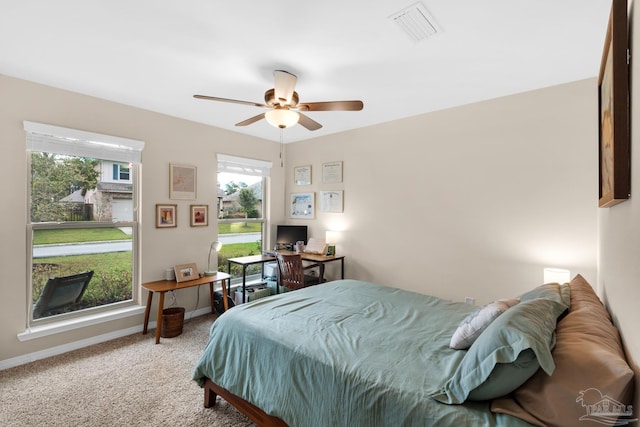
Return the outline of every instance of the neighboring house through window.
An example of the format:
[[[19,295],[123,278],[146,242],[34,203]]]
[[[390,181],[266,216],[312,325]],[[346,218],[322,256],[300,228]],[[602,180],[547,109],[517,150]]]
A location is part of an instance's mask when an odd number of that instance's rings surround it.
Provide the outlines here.
[[[131,164],[102,160],[99,163],[96,169],[100,172],[98,184],[95,189],[90,190],[87,195],[87,200],[94,205],[94,216],[96,220],[103,221],[112,221],[116,222],[133,220],[133,182],[131,178]]]

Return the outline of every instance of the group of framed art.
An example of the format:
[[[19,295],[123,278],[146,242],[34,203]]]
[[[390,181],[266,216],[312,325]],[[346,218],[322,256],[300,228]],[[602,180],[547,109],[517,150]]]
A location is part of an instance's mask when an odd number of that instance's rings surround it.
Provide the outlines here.
[[[178,204],[156,204],[156,228],[168,228],[177,227],[177,216]],[[194,227],[203,226],[208,226],[209,222],[208,205],[190,205],[190,226]]]
[[[197,170],[195,166],[171,163],[169,169],[169,198],[177,200],[195,200],[197,196]],[[177,227],[178,223],[178,205],[170,203],[161,203],[156,205],[156,228],[170,228]],[[189,208],[190,226],[194,227],[205,226],[209,226],[209,209],[207,204],[192,204]]]
[[[315,205],[316,203],[315,192],[296,192],[290,194],[290,217],[298,219],[315,219]],[[323,190],[318,192],[319,212],[332,212],[339,213],[343,212],[344,190]],[[331,184],[342,183],[343,179],[343,162],[341,161],[322,163],[322,184]],[[303,165],[294,167],[294,183],[298,186],[312,185],[312,165]]]

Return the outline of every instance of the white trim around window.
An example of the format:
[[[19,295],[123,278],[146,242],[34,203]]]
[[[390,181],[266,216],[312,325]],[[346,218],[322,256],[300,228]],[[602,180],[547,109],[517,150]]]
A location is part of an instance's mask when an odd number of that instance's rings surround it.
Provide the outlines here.
[[[136,140],[50,125],[27,121],[23,121],[23,125],[27,135],[26,141],[28,150],[62,154],[132,163],[141,163],[141,153],[144,147],[144,142]]]

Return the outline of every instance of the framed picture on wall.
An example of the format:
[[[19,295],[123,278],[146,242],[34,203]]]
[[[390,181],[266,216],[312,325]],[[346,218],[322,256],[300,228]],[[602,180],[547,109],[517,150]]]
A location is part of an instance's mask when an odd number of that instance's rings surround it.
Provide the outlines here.
[[[177,227],[177,204],[156,204],[156,228],[166,228]]]
[[[626,200],[630,197],[630,139],[628,66],[627,62],[628,46],[627,13],[627,0],[613,0],[601,63],[598,81],[599,101],[599,207],[610,207]]]
[[[313,219],[315,216],[315,196],[313,192],[308,193],[292,193],[290,196],[290,218],[309,219]]]
[[[343,191],[319,191],[319,210],[322,212],[334,212],[339,213],[343,212]]]
[[[335,161],[331,162],[323,163],[322,167],[322,171],[323,183],[338,183],[342,182],[343,178],[343,161]]]
[[[294,181],[296,185],[311,185],[311,177],[312,165],[306,165],[304,166],[299,166],[294,168]]]
[[[170,199],[192,200],[196,199],[197,183],[197,171],[196,166],[179,164],[174,164],[170,164],[169,185],[169,195]]]
[[[208,226],[208,205],[190,205],[190,225],[194,227],[197,226]]]

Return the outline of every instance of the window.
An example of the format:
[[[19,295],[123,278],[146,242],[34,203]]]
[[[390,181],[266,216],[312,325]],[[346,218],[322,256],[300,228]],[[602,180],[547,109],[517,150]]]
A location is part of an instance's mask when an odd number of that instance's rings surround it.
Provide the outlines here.
[[[130,165],[126,164],[121,164],[115,163],[111,166],[113,166],[113,181],[124,181],[131,182],[130,175]]]
[[[144,142],[29,122],[24,122],[29,158],[29,216],[27,224],[31,247],[29,297],[30,323],[37,323],[117,308],[133,303],[137,267],[135,263],[137,247],[137,166],[140,162]],[[82,282],[74,278],[85,272],[91,272],[85,289]]]
[[[217,208],[218,216],[218,238],[224,244],[218,256],[219,270],[227,271],[227,258],[261,254],[264,248],[265,215],[264,214],[266,181],[270,173],[271,163],[263,161],[236,157],[218,154],[218,204]],[[248,266],[247,275],[249,279],[260,279],[261,265]],[[242,276],[242,272],[239,266],[235,265],[231,267],[239,269],[231,272],[236,277]]]

